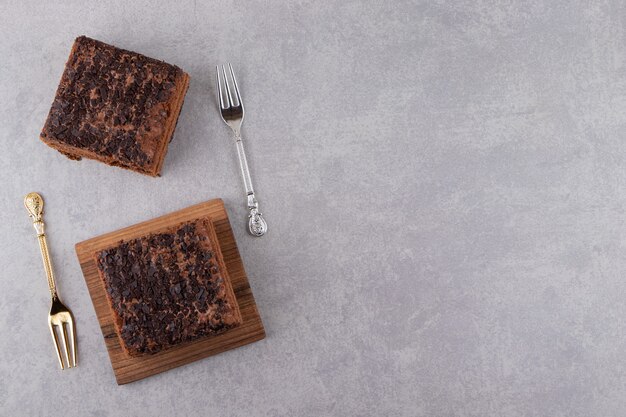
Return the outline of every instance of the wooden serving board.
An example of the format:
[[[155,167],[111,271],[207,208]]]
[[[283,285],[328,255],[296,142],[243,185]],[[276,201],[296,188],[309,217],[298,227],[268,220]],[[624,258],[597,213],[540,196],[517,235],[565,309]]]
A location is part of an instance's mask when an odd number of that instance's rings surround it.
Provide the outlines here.
[[[125,384],[225,351],[263,339],[265,333],[234,237],[222,199],[215,199],[113,232],[78,243],[76,249],[80,264],[100,325],[105,340],[113,370],[118,384]],[[99,276],[93,253],[111,246],[122,240],[127,240],[143,236],[157,229],[161,229],[205,216],[210,216],[214,227],[243,320],[241,325],[224,333],[180,345],[155,354],[131,357],[123,350],[114,322],[113,312],[108,302],[104,285]]]

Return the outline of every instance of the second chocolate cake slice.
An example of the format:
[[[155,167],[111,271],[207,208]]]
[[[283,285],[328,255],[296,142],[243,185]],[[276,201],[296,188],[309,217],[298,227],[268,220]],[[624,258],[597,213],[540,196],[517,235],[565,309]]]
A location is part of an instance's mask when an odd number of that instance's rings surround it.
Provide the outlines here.
[[[41,140],[71,159],[89,158],[154,176],[159,174],[182,107],[189,80],[188,75],[176,66],[82,36],[75,40],[46,122],[41,133]]]
[[[223,332],[240,324],[242,319],[226,269],[215,233],[208,218],[203,218],[132,240],[120,242],[117,246],[103,250],[95,254],[95,259],[116,319],[117,330],[125,350],[132,356],[148,353],[155,353],[176,345]]]

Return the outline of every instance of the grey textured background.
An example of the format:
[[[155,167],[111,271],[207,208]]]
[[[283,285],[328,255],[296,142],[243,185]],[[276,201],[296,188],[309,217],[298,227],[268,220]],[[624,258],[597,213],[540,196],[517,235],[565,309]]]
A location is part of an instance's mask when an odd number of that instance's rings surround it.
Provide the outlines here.
[[[0,415],[7,416],[96,416],[142,415],[306,416],[626,416],[625,258],[626,154],[626,9],[621,1],[557,1],[307,2],[181,2],[0,2],[0,255],[2,295],[0,302]],[[267,340],[118,388],[73,248],[76,242],[215,197],[224,198],[268,334]],[[37,140],[74,37],[83,34],[177,64],[190,73],[192,81],[161,178],[155,179],[89,161],[71,162]],[[213,65],[230,60],[236,66],[248,113],[244,131],[259,196],[271,230],[262,240],[247,236],[243,227],[245,212],[235,150],[214,106]],[[61,373],[57,368],[46,324],[48,295],[34,235],[21,198],[34,189],[46,196],[48,232],[61,293],[78,318],[80,368]]]

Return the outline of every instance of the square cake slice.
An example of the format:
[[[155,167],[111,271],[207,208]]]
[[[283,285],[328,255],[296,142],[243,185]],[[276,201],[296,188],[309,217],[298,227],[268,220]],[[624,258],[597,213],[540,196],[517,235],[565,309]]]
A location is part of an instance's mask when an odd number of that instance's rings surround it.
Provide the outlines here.
[[[177,122],[188,86],[189,76],[178,67],[137,53],[117,48],[96,40],[81,36],[75,40],[52,105],[40,137],[42,141],[71,159],[91,158],[113,166],[118,166],[153,176],[158,176]]]
[[[121,242],[117,245],[95,253],[95,260],[116,320],[117,331],[125,351],[132,356],[156,353],[176,345],[223,332],[241,324],[242,320],[238,305],[227,272],[215,233],[209,218],[201,218],[141,237]]]

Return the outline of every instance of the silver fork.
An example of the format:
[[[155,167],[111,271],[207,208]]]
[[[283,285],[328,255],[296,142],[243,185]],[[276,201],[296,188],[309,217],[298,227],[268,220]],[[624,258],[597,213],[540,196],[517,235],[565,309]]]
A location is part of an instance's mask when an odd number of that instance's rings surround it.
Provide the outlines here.
[[[241,134],[241,128],[244,117],[244,107],[233,70],[230,62],[228,65],[231,80],[230,82],[224,65],[221,66],[221,75],[219,66],[216,67],[217,79],[218,100],[220,108],[220,113],[223,120],[233,131],[236,144],[241,171],[247,196],[247,207],[249,211],[248,230],[254,236],[263,236],[267,231],[267,224],[260,212],[253,188],[246,156],[243,145]]]

